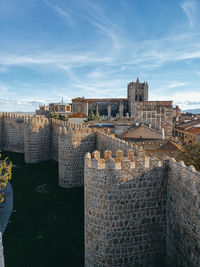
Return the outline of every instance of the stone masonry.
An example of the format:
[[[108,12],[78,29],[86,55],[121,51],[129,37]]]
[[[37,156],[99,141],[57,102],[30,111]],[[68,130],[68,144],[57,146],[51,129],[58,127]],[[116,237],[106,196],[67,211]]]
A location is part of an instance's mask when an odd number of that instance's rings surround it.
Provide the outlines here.
[[[4,267],[4,261],[3,248],[2,239],[2,235],[0,231],[0,267]]]
[[[49,120],[45,118],[39,118],[35,117],[37,118],[31,118],[25,125],[24,139],[25,161],[28,163],[35,163],[48,160],[51,158],[51,134]]]
[[[161,162],[154,158],[144,158],[139,156],[135,158],[133,150],[128,151],[127,157],[123,157],[123,153],[120,149],[116,153],[116,157],[112,159],[112,152],[108,150],[104,152],[104,159],[100,159],[100,154],[97,150],[91,156],[88,152],[85,159],[86,162],[85,167],[85,266],[127,266],[157,266],[165,261],[166,213],[165,206],[167,194],[165,174],[165,167],[161,168]]]
[[[59,185],[63,187],[74,187],[84,185],[85,197],[85,267],[96,266],[103,267],[114,266],[118,267],[139,266],[155,267],[160,266],[179,267],[200,267],[200,174],[192,166],[186,167],[183,162],[177,162],[173,159],[165,158],[161,161],[154,157],[147,157],[143,149],[94,129],[83,126],[77,126],[61,121],[45,119],[41,116],[25,116],[4,113],[0,115],[0,149],[18,152],[24,152],[26,162],[34,163],[50,159],[58,160],[59,166]]]
[[[178,162],[177,163],[175,159],[171,159],[169,166],[168,183],[167,206],[167,222],[166,247],[168,263],[168,266],[195,267],[200,266],[200,173],[196,171],[193,166],[186,167],[183,162]]]
[[[59,164],[59,185],[63,187],[75,187],[80,186],[84,184],[83,177],[84,179],[84,157],[87,151],[91,152],[95,149],[96,145],[96,136],[93,129],[87,128],[83,131],[82,126],[79,127],[66,129],[61,127],[59,135],[59,156],[58,160]]]
[[[125,157],[122,151],[118,150],[113,159],[111,151],[104,151],[104,158],[100,158],[100,151],[94,151],[93,154],[87,153],[85,157],[85,176],[84,180],[85,194],[85,266],[89,267],[92,266],[150,266],[195,267],[200,266],[200,216],[200,173],[195,170],[192,166],[186,167],[183,162],[177,162],[173,159],[163,158],[162,162],[155,158],[149,158],[141,151],[137,151],[136,157],[133,150],[129,150]]]

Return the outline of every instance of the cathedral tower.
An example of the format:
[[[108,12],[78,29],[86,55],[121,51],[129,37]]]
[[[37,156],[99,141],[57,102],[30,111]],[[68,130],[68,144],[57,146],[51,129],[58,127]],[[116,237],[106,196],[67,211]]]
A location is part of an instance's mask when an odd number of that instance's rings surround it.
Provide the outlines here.
[[[134,117],[135,111],[135,102],[139,102],[148,101],[148,86],[147,82],[141,83],[140,82],[139,78],[137,78],[136,82],[131,82],[128,84],[127,91],[128,106],[128,110],[130,117]]]

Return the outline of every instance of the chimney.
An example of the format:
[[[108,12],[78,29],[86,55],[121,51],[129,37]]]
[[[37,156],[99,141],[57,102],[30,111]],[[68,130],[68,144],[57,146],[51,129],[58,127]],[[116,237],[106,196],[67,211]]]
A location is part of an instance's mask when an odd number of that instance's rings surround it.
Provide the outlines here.
[[[162,136],[164,140],[165,138],[165,132],[163,127],[162,129]]]

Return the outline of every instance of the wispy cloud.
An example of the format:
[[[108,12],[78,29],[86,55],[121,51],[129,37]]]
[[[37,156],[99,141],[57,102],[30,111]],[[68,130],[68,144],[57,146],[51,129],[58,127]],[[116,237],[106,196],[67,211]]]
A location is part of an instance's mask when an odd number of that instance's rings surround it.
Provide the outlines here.
[[[52,8],[60,15],[66,19],[69,25],[74,26],[74,22],[71,15],[70,16],[69,11],[68,12],[65,7],[65,10],[60,6],[57,4],[53,4],[49,1],[47,0],[43,0],[43,2],[47,3],[45,4]]]
[[[12,92],[11,87],[16,92],[12,101],[17,101],[17,105],[34,108],[38,103],[57,102],[63,95],[69,101],[70,97],[82,96],[89,97],[126,97],[126,87],[128,82],[135,79],[138,74],[142,80],[147,80],[150,85],[150,94],[153,98],[178,100],[179,95],[173,95],[191,85],[191,76],[195,75],[196,81],[191,90],[199,91],[198,83],[199,79],[198,61],[200,57],[200,35],[199,30],[196,26],[199,20],[198,15],[200,2],[196,0],[183,0],[180,8],[180,1],[175,1],[167,5],[165,17],[173,19],[173,26],[166,25],[166,19],[159,16],[159,26],[151,27],[149,19],[155,23],[154,16],[160,15],[160,5],[153,0],[147,1],[147,8],[154,2],[154,11],[146,18],[146,8],[137,1],[116,1],[114,10],[112,1],[73,0],[69,1],[59,0],[42,0],[43,4],[39,7],[35,6],[34,15],[38,8],[44,8],[39,14],[45,14],[36,21],[30,20],[29,24],[33,26],[33,34],[26,38],[27,28],[20,27],[27,21],[27,17],[19,23],[21,38],[20,48],[15,47],[15,42],[7,37],[12,46],[10,49],[0,49],[0,77],[2,81],[7,81],[9,88],[0,83],[0,97],[6,101]],[[172,9],[177,9],[179,15],[178,19],[170,17]],[[139,20],[131,13],[135,9],[141,18]],[[180,24],[179,19],[185,19],[187,24]],[[192,101],[196,99],[191,99],[185,106]],[[185,102],[182,97],[180,103]],[[14,83],[14,78],[18,84]],[[37,98],[35,92],[37,89]]]
[[[185,13],[188,19],[190,27],[192,28],[194,26],[195,20],[195,12],[197,8],[197,1],[195,0],[188,0],[184,1],[181,5],[181,6]]]
[[[185,85],[185,83],[183,82],[173,82],[175,83],[170,83],[168,87],[169,88],[175,88],[180,87]]]
[[[192,91],[185,92],[187,91],[181,92],[173,92],[168,95],[164,92],[166,92],[165,90],[162,95],[152,94],[152,100],[172,100],[174,105],[179,105],[180,108],[184,110],[184,109],[195,108],[200,108],[200,100],[199,102],[200,96],[200,92],[190,92]]]

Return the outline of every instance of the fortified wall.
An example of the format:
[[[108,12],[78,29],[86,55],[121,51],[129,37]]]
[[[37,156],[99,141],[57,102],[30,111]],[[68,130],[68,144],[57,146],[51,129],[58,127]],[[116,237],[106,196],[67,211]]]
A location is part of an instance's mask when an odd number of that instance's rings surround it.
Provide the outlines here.
[[[149,158],[137,151],[137,156],[131,149],[125,154],[120,150],[115,153],[115,157],[112,157],[112,151],[105,151],[102,159],[100,156],[100,151],[96,151],[91,154],[87,153],[85,157],[85,175],[84,179],[85,197],[85,263],[86,267],[95,266],[149,266],[196,267],[200,265],[200,216],[200,174],[192,166],[186,167],[183,162],[177,162],[173,159],[165,158],[161,161],[155,158]]]
[[[24,153],[25,161],[27,163],[36,163],[52,159],[58,161],[59,165],[59,185],[63,187],[74,187],[83,185],[84,169],[84,157],[87,151],[92,153],[95,149],[101,150],[102,155],[104,150],[109,149],[115,153],[119,148],[126,153],[132,146],[126,142],[117,138],[114,138],[95,129],[82,125],[77,125],[54,119],[49,119],[43,116],[37,115],[32,116],[30,115],[26,116],[10,113],[0,113],[0,149],[10,151]]]
[[[50,159],[58,160],[59,166],[59,185],[63,187],[74,187],[84,185],[85,197],[85,266],[107,266],[149,266],[154,267],[158,266],[195,267],[200,266],[200,174],[192,166],[186,167],[183,162],[177,162],[173,159],[165,158],[161,161],[154,157],[150,158],[146,156],[144,150],[124,141],[100,132],[96,129],[73,125],[65,122],[52,119],[48,120],[41,116],[20,116],[16,114],[0,114],[0,149],[24,153],[26,162],[34,163]]]
[[[84,183],[84,157],[87,151],[93,151],[96,147],[96,135],[94,129],[80,126],[76,126],[75,128],[60,128],[59,131],[59,155],[58,159],[59,165],[59,185],[63,187],[73,187],[82,186]]]

